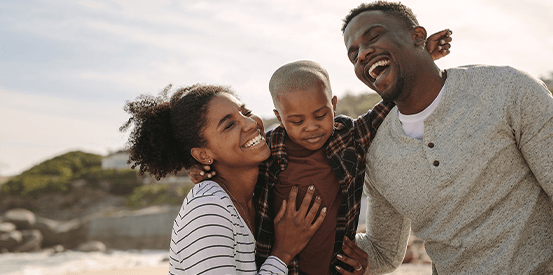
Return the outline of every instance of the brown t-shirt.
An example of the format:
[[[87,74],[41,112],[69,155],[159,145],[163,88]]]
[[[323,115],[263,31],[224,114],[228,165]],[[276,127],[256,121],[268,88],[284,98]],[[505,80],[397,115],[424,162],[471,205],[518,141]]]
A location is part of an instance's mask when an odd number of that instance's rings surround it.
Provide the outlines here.
[[[279,174],[278,181],[274,190],[275,199],[274,201],[276,210],[280,209],[283,200],[288,198],[291,187],[297,185],[299,188],[296,205],[299,208],[309,186],[315,185],[315,196],[319,195],[322,199],[322,204],[319,210],[326,205],[327,209],[327,214],[321,226],[314,235],[307,245],[298,255],[300,274],[312,274],[321,275],[330,274],[330,262],[333,256],[333,252],[336,232],[336,226],[341,199],[340,185],[328,161],[324,147],[316,151],[312,151],[305,149],[293,149],[298,146],[294,144],[287,138],[285,142],[287,147],[288,161],[287,168]]]

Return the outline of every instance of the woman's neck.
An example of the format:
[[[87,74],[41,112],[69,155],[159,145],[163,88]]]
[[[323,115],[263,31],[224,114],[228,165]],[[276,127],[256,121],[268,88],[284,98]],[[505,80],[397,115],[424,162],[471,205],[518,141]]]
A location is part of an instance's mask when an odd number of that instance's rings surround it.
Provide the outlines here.
[[[214,167],[214,169],[217,173],[214,179],[217,183],[225,185],[224,188],[228,189],[226,191],[231,193],[235,200],[244,205],[250,206],[252,202],[253,198],[253,194],[257,180],[259,172],[258,166],[250,168],[244,168],[242,169],[234,167]]]

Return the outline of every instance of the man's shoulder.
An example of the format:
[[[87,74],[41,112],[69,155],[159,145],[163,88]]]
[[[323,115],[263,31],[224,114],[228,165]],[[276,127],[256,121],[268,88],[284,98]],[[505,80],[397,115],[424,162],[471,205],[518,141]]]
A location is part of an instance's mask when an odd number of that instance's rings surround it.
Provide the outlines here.
[[[448,78],[468,77],[472,78],[479,77],[486,78],[491,80],[498,76],[509,77],[514,77],[531,78],[531,76],[527,73],[514,67],[508,66],[484,65],[482,64],[475,64],[471,65],[468,65],[446,69],[448,74]]]

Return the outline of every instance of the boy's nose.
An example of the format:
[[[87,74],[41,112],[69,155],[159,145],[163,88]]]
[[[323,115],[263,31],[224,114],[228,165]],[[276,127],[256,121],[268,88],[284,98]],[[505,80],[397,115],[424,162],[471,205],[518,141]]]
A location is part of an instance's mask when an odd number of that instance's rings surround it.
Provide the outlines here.
[[[311,121],[306,123],[305,131],[312,131],[317,130],[319,126],[317,122],[315,121]]]

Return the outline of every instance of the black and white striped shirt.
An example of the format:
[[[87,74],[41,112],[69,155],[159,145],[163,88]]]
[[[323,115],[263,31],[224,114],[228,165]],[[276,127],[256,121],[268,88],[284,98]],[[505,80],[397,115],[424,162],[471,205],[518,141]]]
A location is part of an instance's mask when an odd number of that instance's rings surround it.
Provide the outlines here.
[[[206,274],[287,274],[287,267],[281,260],[273,256],[268,258],[262,266],[259,273],[256,269],[255,256],[255,239],[225,191],[216,183],[212,181],[205,181],[195,185],[186,197],[179,213],[174,222],[170,248],[170,263],[169,274],[180,274],[195,275]]]

